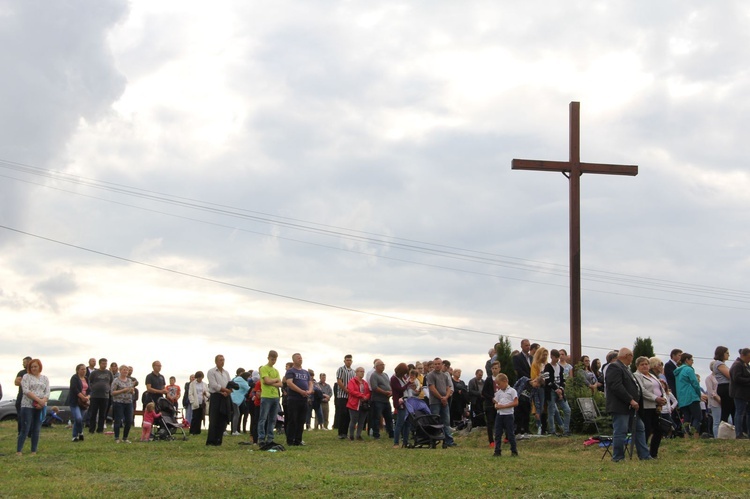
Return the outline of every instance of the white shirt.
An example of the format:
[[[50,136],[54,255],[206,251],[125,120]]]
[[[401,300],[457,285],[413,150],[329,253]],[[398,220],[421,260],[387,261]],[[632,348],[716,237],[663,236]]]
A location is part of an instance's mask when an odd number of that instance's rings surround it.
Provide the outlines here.
[[[516,390],[509,386],[504,390],[500,389],[495,392],[494,399],[496,403],[503,405],[511,404],[514,400],[518,398]],[[508,407],[501,409],[497,409],[497,415],[513,415],[514,411],[514,407]]]

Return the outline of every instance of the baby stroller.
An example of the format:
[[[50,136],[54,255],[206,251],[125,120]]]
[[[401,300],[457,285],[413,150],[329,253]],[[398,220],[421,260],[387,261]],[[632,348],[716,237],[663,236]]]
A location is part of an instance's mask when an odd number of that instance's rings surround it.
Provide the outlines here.
[[[187,440],[187,436],[182,425],[179,421],[179,417],[175,408],[166,398],[160,398],[157,402],[157,410],[162,416],[155,421],[155,424],[158,428],[154,436],[154,440],[175,440],[174,434],[178,429],[181,433],[183,442]]]
[[[413,443],[412,447],[425,447],[436,448],[438,442],[444,441],[444,427],[438,415],[432,415],[428,405],[422,400],[416,397],[409,397],[405,399],[404,404],[411,430]]]

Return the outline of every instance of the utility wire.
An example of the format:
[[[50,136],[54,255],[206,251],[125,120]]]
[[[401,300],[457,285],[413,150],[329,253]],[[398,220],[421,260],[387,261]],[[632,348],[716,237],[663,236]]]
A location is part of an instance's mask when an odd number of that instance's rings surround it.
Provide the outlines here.
[[[470,328],[449,325],[369,311],[312,300],[255,288],[165,267],[120,256],[43,236],[0,224],[0,228],[13,232],[38,239],[120,261],[211,283],[303,303],[359,314],[382,318],[391,320],[456,331],[497,337],[502,336],[507,338],[522,339],[526,337],[502,333],[491,332]],[[567,346],[567,342],[545,339],[531,338],[537,342]],[[613,348],[588,345],[581,345],[586,348],[607,351]],[[699,359],[710,360],[710,358],[694,356]]]

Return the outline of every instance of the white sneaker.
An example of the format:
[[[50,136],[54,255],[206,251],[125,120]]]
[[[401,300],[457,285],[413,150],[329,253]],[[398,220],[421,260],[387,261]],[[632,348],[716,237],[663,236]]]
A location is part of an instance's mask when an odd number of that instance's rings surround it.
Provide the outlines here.
[[[537,435],[542,435],[542,429],[540,426],[537,431]]]
[[[132,442],[128,440],[123,440],[123,442],[127,444],[131,444]]]
[[[240,436],[241,434],[242,433],[236,431],[231,434],[233,436]]]

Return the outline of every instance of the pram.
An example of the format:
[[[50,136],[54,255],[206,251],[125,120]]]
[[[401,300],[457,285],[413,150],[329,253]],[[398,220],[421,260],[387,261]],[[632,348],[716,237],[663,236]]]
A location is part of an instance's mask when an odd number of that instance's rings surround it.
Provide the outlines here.
[[[160,398],[157,402],[157,410],[162,416],[155,420],[155,426],[158,428],[154,436],[154,440],[175,440],[174,434],[178,429],[182,434],[182,440],[186,441],[187,437],[182,424],[179,420],[181,418],[172,404],[166,398]]]
[[[437,444],[445,439],[444,428],[439,416],[432,414],[427,404],[422,400],[416,397],[409,397],[405,399],[404,405],[411,430],[413,444],[412,447],[425,447],[436,448]]]

